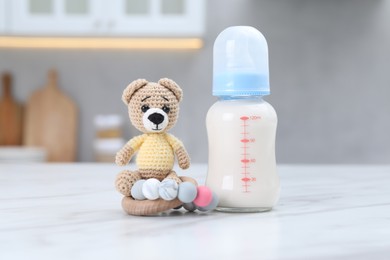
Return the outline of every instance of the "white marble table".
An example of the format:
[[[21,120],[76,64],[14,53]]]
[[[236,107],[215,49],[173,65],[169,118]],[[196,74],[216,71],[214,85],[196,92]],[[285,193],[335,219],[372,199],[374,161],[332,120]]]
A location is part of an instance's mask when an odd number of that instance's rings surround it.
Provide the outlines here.
[[[282,192],[279,204],[273,211],[265,213],[187,213],[183,211],[151,217],[138,217],[126,215],[121,208],[121,196],[114,190],[113,185],[116,173],[120,171],[119,167],[106,164],[49,164],[11,165],[1,164],[0,169],[0,259],[55,259],[171,259],[328,259],[390,259],[390,166],[278,166],[282,184]],[[206,165],[195,165],[184,173],[195,177],[201,182],[205,181]]]

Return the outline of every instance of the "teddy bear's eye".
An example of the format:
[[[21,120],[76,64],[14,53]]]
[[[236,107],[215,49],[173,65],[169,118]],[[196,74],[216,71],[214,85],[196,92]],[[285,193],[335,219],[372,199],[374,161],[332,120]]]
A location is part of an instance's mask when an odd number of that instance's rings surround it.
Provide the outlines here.
[[[164,105],[162,108],[162,109],[165,113],[169,113],[170,109],[168,106]]]
[[[150,109],[151,108],[147,105],[144,105],[141,107],[141,111],[145,113],[146,111]]]

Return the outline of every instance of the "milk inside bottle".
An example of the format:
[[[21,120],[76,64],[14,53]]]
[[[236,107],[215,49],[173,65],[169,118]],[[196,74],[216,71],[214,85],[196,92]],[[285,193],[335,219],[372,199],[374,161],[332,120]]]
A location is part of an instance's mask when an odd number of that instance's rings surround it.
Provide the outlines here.
[[[271,210],[278,200],[280,187],[279,180],[276,170],[275,151],[275,139],[277,123],[277,114],[271,105],[263,100],[263,96],[269,95],[268,48],[267,43],[263,35],[253,27],[245,26],[235,26],[226,29],[220,33],[214,44],[213,67],[213,95],[218,97],[218,101],[208,110],[206,122],[209,149],[208,172],[206,183],[219,197],[219,202],[217,210],[231,212],[258,212]]]

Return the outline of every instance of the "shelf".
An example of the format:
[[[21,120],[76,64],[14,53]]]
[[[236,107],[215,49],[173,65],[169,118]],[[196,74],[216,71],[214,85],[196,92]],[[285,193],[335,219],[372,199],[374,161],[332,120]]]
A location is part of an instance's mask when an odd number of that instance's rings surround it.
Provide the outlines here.
[[[198,38],[126,38],[92,37],[36,37],[4,36],[0,36],[0,48],[9,48],[18,49],[22,48],[31,49],[160,49],[181,50],[185,49],[192,50],[200,49],[203,45],[202,39]]]

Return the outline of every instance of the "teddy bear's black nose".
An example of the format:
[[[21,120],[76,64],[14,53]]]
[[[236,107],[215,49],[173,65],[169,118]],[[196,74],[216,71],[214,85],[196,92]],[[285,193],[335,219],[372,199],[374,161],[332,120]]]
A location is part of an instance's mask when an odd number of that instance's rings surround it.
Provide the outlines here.
[[[150,115],[149,114],[148,118],[150,121],[157,125],[162,123],[164,120],[164,116],[162,114],[156,113],[154,113]]]

